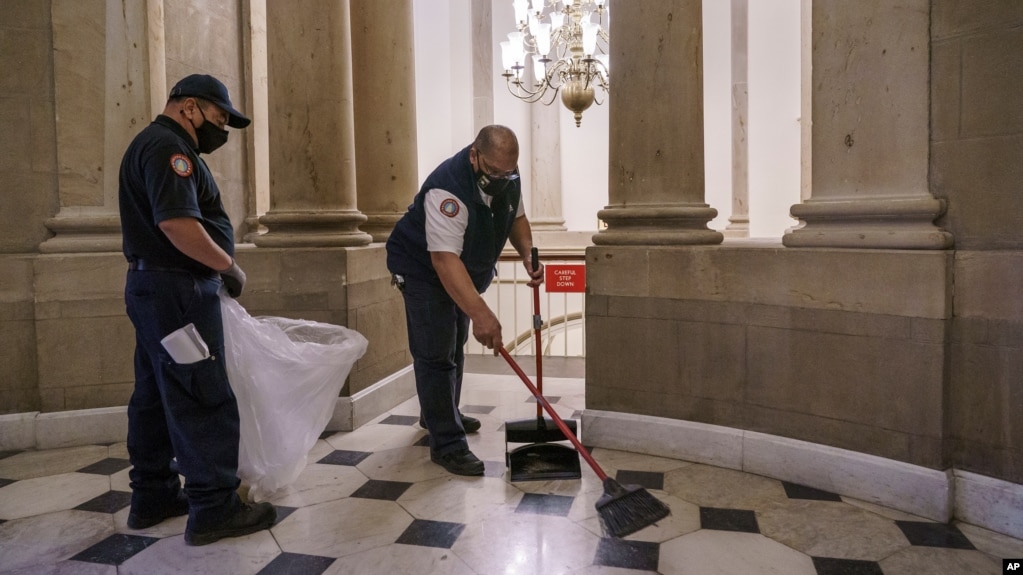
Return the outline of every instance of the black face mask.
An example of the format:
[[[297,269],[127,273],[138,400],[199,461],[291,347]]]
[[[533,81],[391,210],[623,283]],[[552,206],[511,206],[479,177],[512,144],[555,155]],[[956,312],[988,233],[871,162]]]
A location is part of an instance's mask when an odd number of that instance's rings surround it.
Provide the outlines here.
[[[502,196],[510,187],[513,181],[505,178],[499,179],[493,179],[480,171],[475,171],[476,183],[484,193],[492,197]]]
[[[226,144],[229,135],[227,131],[219,128],[214,124],[208,120],[200,107],[199,110],[205,122],[195,129],[198,145],[198,150],[204,154],[209,154]]]

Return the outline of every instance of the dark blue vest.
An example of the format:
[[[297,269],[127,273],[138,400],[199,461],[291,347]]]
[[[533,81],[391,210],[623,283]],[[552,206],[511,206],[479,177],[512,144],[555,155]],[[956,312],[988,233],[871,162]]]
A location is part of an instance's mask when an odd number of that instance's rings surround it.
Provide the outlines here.
[[[483,201],[475,181],[468,146],[442,163],[428,176],[407,211],[395,226],[386,243],[388,269],[392,273],[423,280],[440,282],[427,249],[425,226],[424,200],[427,190],[442,189],[456,196],[468,209],[468,223],[463,240],[461,258],[478,292],[486,291],[495,274],[495,267],[501,252],[508,239],[521,197],[521,180],[512,181],[501,200],[495,198],[489,208]]]

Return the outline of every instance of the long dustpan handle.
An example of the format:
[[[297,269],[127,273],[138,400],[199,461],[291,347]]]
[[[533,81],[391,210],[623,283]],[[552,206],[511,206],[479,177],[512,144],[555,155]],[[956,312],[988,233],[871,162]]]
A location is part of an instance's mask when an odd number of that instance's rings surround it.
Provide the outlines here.
[[[497,347],[498,351],[505,359],[538,401],[551,417],[564,435],[574,446],[579,453],[588,463],[601,481],[607,480],[607,475],[601,468],[581,443],[530,380],[506,350],[502,347]]]
[[[533,287],[533,316],[535,347],[536,361],[536,386],[538,391],[541,396],[543,392],[542,373],[542,343],[541,336],[542,320],[540,312],[540,302],[539,285]],[[531,251],[531,260],[532,268],[535,273],[539,268],[539,261],[538,248],[533,247]],[[536,414],[538,421],[542,423],[543,415],[540,403],[538,401]]]

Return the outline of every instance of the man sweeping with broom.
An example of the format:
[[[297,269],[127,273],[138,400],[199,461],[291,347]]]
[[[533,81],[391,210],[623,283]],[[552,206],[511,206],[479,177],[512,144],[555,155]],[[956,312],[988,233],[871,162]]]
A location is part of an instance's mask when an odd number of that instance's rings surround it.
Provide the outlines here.
[[[453,474],[475,476],[484,474],[484,464],[469,450],[465,435],[479,429],[480,421],[458,412],[464,361],[463,347],[467,341],[471,319],[473,336],[490,350],[503,346],[500,321],[480,296],[490,285],[500,253],[509,240],[521,256],[532,286],[544,281],[542,266],[535,270],[529,264],[533,244],[530,225],[523,211],[518,169],[518,140],[508,127],[493,125],[482,128],[474,142],[438,166],[427,178],[405,215],[398,221],[387,242],[387,266],[404,297],[409,342],[421,411],[420,421],[430,433],[431,460]]]
[[[452,473],[463,475],[483,475],[484,465],[468,448],[464,433],[478,429],[480,423],[459,413],[458,408],[464,361],[463,348],[467,340],[470,318],[475,339],[502,355],[604,483],[604,494],[595,505],[603,528],[611,536],[622,537],[655,523],[670,513],[668,507],[637,485],[622,486],[604,472],[503,347],[500,322],[479,295],[490,285],[501,250],[509,239],[521,258],[533,288],[543,281],[543,266],[532,263],[532,232],[523,210],[518,169],[518,141],[507,126],[484,126],[473,143],[437,167],[426,180],[405,215],[399,220],[387,242],[387,263],[394,285],[402,292],[405,303],[410,351],[412,356],[423,422],[430,433],[431,459]]]

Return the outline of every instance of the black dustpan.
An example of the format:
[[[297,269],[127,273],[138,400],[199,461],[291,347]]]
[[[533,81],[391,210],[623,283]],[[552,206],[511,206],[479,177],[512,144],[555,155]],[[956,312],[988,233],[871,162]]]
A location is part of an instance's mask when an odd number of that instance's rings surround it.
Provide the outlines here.
[[[505,422],[506,448],[506,462],[510,470],[510,478],[511,482],[537,480],[580,479],[581,473],[578,452],[574,449],[553,442],[569,440],[563,431],[549,418],[543,417],[543,408],[538,401],[536,417],[509,421]],[[539,306],[539,289],[537,285],[534,289],[534,333],[536,344],[536,375],[537,387],[542,395],[542,345],[540,335],[542,324]],[[563,420],[564,425],[575,437],[577,428],[575,420]],[[533,270],[539,268],[538,251],[534,247],[532,253]],[[521,443],[527,444],[509,451],[508,444]]]

